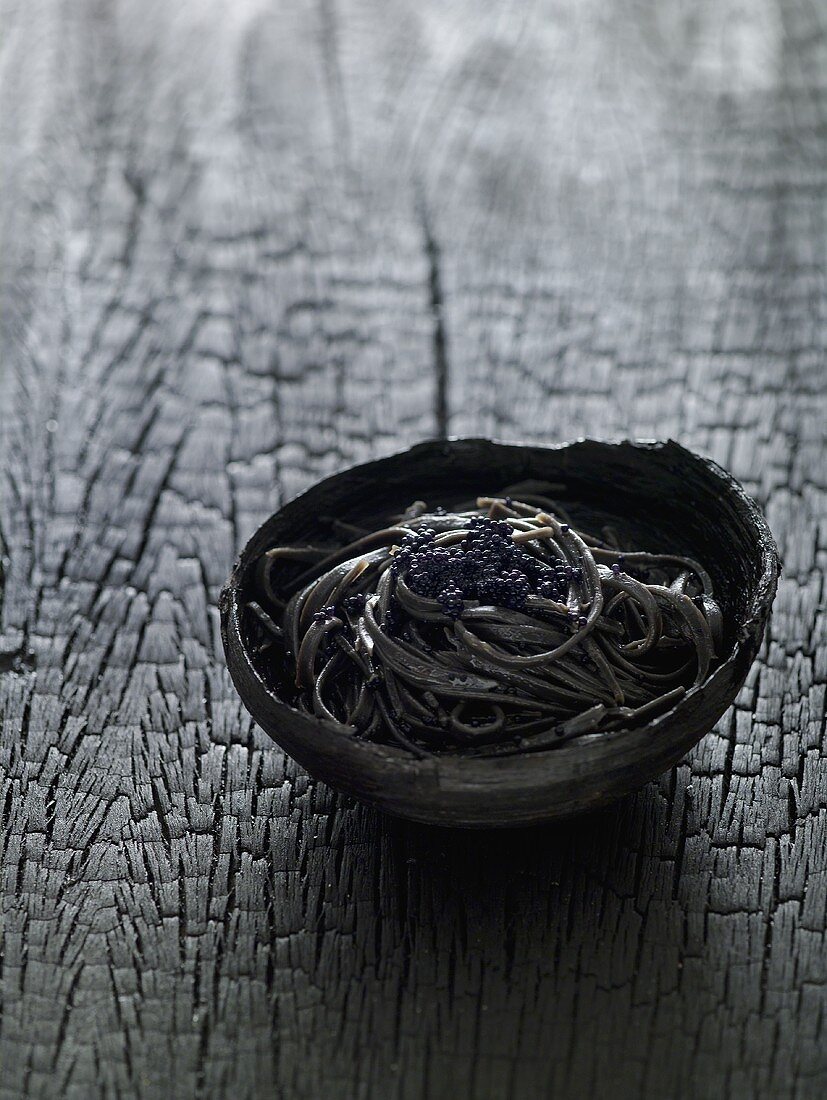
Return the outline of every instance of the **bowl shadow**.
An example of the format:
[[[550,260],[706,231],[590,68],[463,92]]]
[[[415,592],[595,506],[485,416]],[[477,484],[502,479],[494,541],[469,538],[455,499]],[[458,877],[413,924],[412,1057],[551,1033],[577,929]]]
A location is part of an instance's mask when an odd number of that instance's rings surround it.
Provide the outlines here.
[[[328,1067],[317,1086],[335,1079],[357,1081],[367,1096],[471,1095],[476,1096],[592,1095],[614,1083],[617,1095],[640,1095],[642,1066],[634,1054],[641,1020],[660,1014],[665,1027],[673,1020],[672,1055],[658,1069],[668,1093],[683,1059],[691,1063],[693,1038],[678,1025],[695,998],[695,971],[683,972],[691,900],[680,883],[687,807],[678,769],[608,807],[568,821],[511,830],[458,831],[394,819],[330,792],[331,837],[339,874],[313,934],[321,939],[311,980],[326,1011],[306,1029],[304,1054],[315,1064]],[[615,1066],[597,1065],[595,1051],[614,1052]],[[340,1017],[336,1042],[320,1023]],[[450,1083],[427,1092],[422,1081]]]

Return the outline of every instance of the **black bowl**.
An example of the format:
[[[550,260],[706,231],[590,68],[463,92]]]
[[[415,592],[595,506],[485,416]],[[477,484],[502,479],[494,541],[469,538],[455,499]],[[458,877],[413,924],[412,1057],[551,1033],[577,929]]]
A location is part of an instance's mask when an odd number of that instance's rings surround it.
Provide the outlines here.
[[[757,506],[736,481],[716,464],[674,443],[581,441],[556,447],[521,446],[477,439],[423,442],[408,451],[355,467],[323,480],[274,514],[259,528],[238,559],[220,600],[222,636],[230,672],[241,698],[259,725],[310,773],[335,788],[393,814],[427,823],[471,827],[515,826],[550,820],[603,805],[637,788],[672,766],[715,724],[736,697],[760,645],[777,586],[779,559],[773,537]],[[259,554],[275,544],[301,544],[319,537],[319,517],[329,515],[354,522],[401,511],[416,498],[435,506],[491,492],[527,478],[565,484],[565,506],[611,521],[648,550],[684,553],[702,561],[711,575],[724,618],[724,652],[712,675],[661,716],[638,728],[586,735],[544,752],[485,759],[450,756],[417,759],[400,747],[358,741],[345,726],[308,716],[279,698],[278,685],[245,644],[240,613]]]

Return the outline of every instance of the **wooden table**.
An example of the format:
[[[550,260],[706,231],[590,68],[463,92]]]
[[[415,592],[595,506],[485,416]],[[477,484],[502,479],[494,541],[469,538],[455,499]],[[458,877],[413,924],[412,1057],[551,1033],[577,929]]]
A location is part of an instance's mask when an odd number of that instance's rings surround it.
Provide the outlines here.
[[[619,1097],[819,1098],[827,1088],[827,757],[825,750],[827,491],[827,11],[816,3],[445,0],[8,1],[2,19],[2,550],[6,578],[2,612],[3,1039],[0,1097],[381,1099]],[[678,768],[610,811],[552,828],[508,834],[461,834],[391,822],[316,785],[253,726],[230,685],[218,639],[216,597],[236,551],[265,515],[321,475],[444,432],[552,442],[581,435],[674,437],[727,465],[763,503],[786,563],[769,638],[734,709]]]

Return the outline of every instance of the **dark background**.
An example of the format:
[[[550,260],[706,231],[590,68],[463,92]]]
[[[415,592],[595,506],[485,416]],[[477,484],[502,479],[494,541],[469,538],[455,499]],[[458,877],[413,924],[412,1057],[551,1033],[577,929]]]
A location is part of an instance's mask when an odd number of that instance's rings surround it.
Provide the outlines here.
[[[0,645],[3,902],[1,1097],[356,1098],[821,1097],[827,1088],[827,759],[825,752],[827,496],[827,10],[821,2],[753,0],[512,0],[188,0],[3,0],[0,51],[2,552],[6,576]],[[455,834],[390,822],[317,786],[252,726],[232,689],[217,639],[216,595],[237,550],[267,513],[321,475],[444,432],[544,442],[582,435],[674,437],[728,466],[763,503],[786,564],[766,647],[734,709],[678,768],[611,810],[561,826],[503,835]]]

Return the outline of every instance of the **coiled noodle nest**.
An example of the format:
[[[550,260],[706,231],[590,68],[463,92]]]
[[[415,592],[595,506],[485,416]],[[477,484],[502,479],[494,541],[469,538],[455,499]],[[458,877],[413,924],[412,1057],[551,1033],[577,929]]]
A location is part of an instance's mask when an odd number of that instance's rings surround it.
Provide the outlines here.
[[[492,755],[523,753],[552,747],[585,733],[638,725],[666,708],[707,677],[722,642],[722,618],[707,570],[693,558],[621,548],[611,527],[598,534],[578,530],[559,502],[514,486],[499,495],[433,511],[419,501],[378,531],[349,530],[358,537],[334,552],[311,546],[269,547],[258,562],[258,597],[247,606],[269,640],[283,645],[295,671],[296,705],[309,713],[350,726],[356,736],[374,741],[391,740],[417,755],[446,752]],[[286,565],[304,562],[298,575]]]

